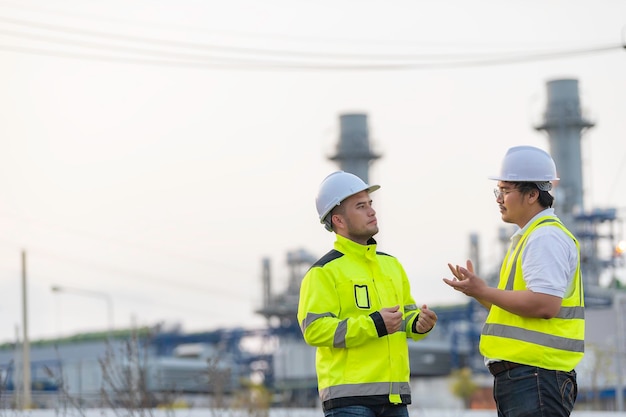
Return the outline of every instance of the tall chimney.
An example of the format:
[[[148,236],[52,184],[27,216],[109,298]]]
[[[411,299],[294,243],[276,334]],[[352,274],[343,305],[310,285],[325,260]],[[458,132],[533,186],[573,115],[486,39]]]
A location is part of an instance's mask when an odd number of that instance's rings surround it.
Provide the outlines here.
[[[381,155],[372,153],[369,140],[369,132],[366,114],[355,113],[353,114],[344,114],[340,115],[340,137],[337,146],[337,152],[334,156],[330,156],[329,159],[338,162],[341,170],[354,174],[369,184],[369,167],[371,162],[381,157]]]

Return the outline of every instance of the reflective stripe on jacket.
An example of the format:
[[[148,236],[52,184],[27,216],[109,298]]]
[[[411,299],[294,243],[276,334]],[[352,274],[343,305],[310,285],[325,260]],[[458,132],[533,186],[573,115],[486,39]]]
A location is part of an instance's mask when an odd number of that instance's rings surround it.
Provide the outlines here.
[[[376,251],[376,242],[371,238],[368,245],[360,245],[337,234],[334,248],[311,267],[302,280],[298,310],[298,319],[305,341],[310,345],[317,347],[316,362],[319,394],[323,403],[347,397],[382,396],[386,402],[410,404],[410,373],[407,336],[415,340],[423,339],[426,335],[414,333],[411,328],[419,312],[410,292],[410,284],[403,268],[396,258]],[[403,311],[403,330],[387,336],[379,309],[397,306]]]
[[[535,220],[523,234],[516,246],[508,251],[501,269],[498,288],[504,290],[526,290],[522,267],[522,254],[530,234],[539,227],[560,227],[576,244],[578,256],[577,267],[570,288],[562,300],[560,312],[554,318],[548,319],[523,317],[510,313],[499,307],[492,305],[481,334],[480,351],[486,358],[495,358],[553,370],[572,371],[584,356],[584,301],[582,279],[580,268],[580,252],[579,243],[555,216],[544,216]]]

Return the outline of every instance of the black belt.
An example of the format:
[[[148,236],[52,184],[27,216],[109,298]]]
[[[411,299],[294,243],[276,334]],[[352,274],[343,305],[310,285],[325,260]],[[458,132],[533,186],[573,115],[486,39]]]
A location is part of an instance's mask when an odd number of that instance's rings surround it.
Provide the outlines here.
[[[513,369],[520,366],[524,366],[522,364],[506,361],[496,361],[498,362],[493,362],[487,365],[490,372],[493,376],[495,376],[505,371]]]

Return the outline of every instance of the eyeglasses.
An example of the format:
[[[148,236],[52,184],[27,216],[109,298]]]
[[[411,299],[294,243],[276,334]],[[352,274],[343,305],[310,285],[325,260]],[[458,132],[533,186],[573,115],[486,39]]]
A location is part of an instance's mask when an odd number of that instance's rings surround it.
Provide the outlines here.
[[[496,199],[500,199],[500,197],[503,197],[511,193],[512,192],[517,191],[517,188],[507,189],[494,188],[493,191],[496,198]]]

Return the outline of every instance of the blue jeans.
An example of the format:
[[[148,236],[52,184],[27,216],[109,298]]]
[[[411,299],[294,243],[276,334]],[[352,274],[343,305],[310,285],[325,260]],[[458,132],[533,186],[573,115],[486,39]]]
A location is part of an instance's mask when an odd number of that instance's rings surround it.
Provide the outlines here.
[[[503,372],[495,376],[493,393],[499,417],[524,417],[528,416],[565,417],[570,416],[577,396],[576,371],[567,372],[550,370],[531,366],[520,366]]]
[[[373,406],[369,407],[363,406],[350,406],[335,408],[324,412],[325,417],[408,417],[408,410],[406,405],[397,405],[387,404],[389,405]]]

